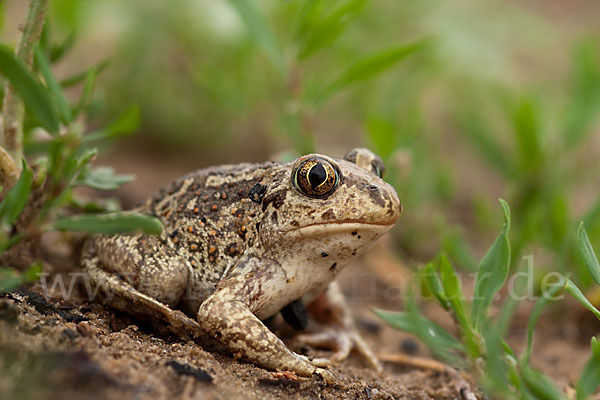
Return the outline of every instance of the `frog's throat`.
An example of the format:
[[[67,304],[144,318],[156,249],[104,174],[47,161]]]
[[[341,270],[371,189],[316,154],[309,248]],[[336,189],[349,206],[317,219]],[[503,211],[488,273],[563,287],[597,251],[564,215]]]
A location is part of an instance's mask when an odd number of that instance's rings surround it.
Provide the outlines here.
[[[335,234],[358,232],[363,232],[384,233],[390,230],[395,225],[396,221],[389,223],[367,223],[359,221],[351,221],[323,222],[295,228],[285,231],[286,234],[297,235],[303,237],[311,237],[326,234],[330,235]]]

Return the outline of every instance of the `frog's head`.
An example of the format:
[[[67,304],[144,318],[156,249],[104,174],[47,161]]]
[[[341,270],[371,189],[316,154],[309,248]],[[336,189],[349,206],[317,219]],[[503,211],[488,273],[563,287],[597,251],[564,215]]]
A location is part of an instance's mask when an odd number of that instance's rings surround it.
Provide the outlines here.
[[[266,248],[277,248],[287,250],[301,256],[310,263],[326,264],[334,270],[372,245],[375,240],[393,227],[401,213],[401,204],[395,189],[382,179],[383,161],[367,149],[355,149],[347,154],[344,159],[335,159],[319,154],[309,154],[283,166],[278,174],[280,182],[270,189],[263,200],[265,215],[261,227],[261,240]]]

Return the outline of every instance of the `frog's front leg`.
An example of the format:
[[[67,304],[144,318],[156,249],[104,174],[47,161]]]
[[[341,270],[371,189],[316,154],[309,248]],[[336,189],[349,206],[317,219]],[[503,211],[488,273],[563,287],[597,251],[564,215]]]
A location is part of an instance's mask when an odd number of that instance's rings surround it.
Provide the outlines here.
[[[336,363],[345,360],[352,349],[356,349],[377,372],[381,372],[382,368],[376,356],[360,335],[355,325],[349,308],[341,290],[336,282],[332,282],[328,287],[327,290],[310,302],[307,306],[310,315],[317,321],[323,324],[324,331],[312,334],[302,334],[297,337],[297,341],[310,346],[327,348],[336,351],[330,359]]]
[[[278,308],[273,309],[280,298],[287,296],[286,289],[287,279],[280,265],[271,260],[252,257],[245,257],[237,263],[224,279],[220,281],[215,292],[205,300],[198,310],[198,321],[203,329],[213,335],[237,357],[243,357],[249,361],[268,369],[290,371],[302,376],[311,376],[314,372],[329,382],[334,382],[333,374],[319,367],[323,365],[323,360],[311,362],[307,357],[294,353],[274,334],[266,327],[256,315],[267,317],[276,312]]]

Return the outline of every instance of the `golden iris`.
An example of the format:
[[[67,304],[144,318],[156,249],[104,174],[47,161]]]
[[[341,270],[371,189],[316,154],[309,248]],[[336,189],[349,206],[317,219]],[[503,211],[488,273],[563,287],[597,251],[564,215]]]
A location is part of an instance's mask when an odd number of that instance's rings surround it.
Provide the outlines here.
[[[337,169],[327,160],[317,157],[313,157],[302,162],[298,167],[294,175],[294,181],[295,185],[300,192],[307,196],[317,198],[323,198],[331,195],[338,185],[339,177]]]

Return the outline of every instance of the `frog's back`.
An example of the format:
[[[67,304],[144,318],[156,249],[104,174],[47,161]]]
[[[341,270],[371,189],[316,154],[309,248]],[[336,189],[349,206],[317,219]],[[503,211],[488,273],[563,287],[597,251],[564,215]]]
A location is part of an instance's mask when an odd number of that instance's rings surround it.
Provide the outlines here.
[[[213,292],[217,283],[225,271],[236,263],[238,259],[247,249],[256,245],[259,227],[257,223],[260,217],[260,200],[265,191],[260,183],[278,164],[273,163],[255,164],[228,165],[197,170],[180,178],[165,188],[159,191],[142,206],[139,210],[151,213],[160,219],[165,228],[162,237],[177,253],[188,266],[191,274],[183,308],[192,310],[197,308],[202,301]]]

